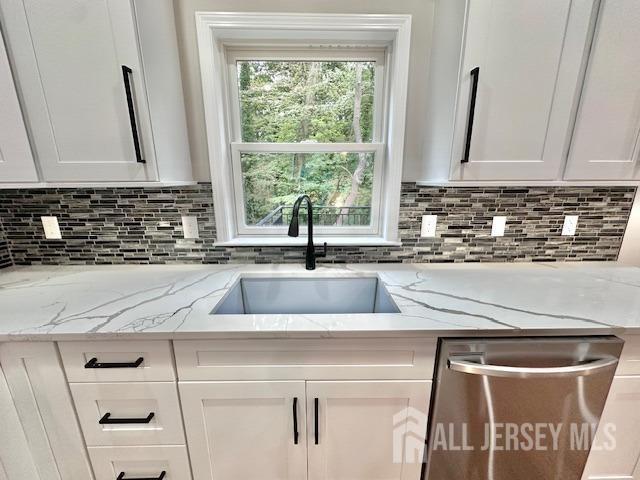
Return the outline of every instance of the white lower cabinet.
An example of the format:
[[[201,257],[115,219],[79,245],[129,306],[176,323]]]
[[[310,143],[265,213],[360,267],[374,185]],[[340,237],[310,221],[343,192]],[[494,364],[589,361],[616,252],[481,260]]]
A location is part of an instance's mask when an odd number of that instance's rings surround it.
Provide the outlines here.
[[[185,446],[139,446],[134,448],[130,447],[89,447],[89,453],[97,480],[135,480],[143,478],[149,480],[153,479],[164,480],[189,480],[191,476],[187,452]]]
[[[409,421],[394,427],[394,420],[412,407],[412,415],[427,415],[431,381],[247,381],[243,382],[181,382],[179,386],[187,436],[195,480],[286,480],[293,479],[370,480],[374,479],[397,480],[419,480],[422,449],[413,463],[406,463],[404,454],[399,462],[394,462],[394,438],[401,438],[402,447]],[[423,445],[425,432],[417,433],[419,445]]]
[[[640,480],[640,376],[620,376],[614,378],[594,441],[594,445],[591,451],[584,471],[583,480]],[[608,426],[614,426],[613,437],[616,446],[612,449],[604,448],[611,445],[611,439],[605,432]]]
[[[343,343],[308,344],[280,341],[276,344],[266,340],[241,343],[177,342],[176,368],[185,375],[177,381],[137,381],[141,378],[176,378],[168,342],[79,342],[60,345],[68,377],[81,381],[68,383],[55,344],[43,342],[16,342],[0,344],[0,480],[191,480],[231,480],[420,480],[431,388],[431,345],[359,344],[362,349],[348,357]],[[629,336],[626,341],[582,480],[640,480],[640,337]],[[347,361],[350,377],[321,353],[336,352],[336,357]],[[387,362],[375,373],[375,347],[380,348]],[[401,370],[400,361],[408,351],[418,352]],[[377,380],[401,372],[414,378]],[[606,448],[610,443],[610,425],[614,425],[615,449]],[[100,422],[106,416],[116,422]],[[129,363],[142,356],[142,362]]]
[[[192,480],[187,449],[170,342],[149,340],[63,342],[59,344],[62,359],[96,480]],[[83,480],[83,477],[75,477],[69,480]]]
[[[423,418],[426,425],[431,382],[425,381],[307,381],[308,465],[308,480],[419,480],[422,463],[422,448],[418,449],[412,462],[407,464],[403,449],[417,443],[424,446],[424,432],[420,427],[414,432],[407,431],[414,421],[419,425]],[[394,460],[394,447],[400,450],[399,458]],[[317,417],[318,430],[314,429]]]
[[[307,463],[305,413],[305,381],[265,382],[184,382],[179,385],[187,437],[195,480],[302,480],[306,478]],[[298,434],[296,443],[296,422]]]
[[[3,372],[0,367],[0,430],[2,438],[0,442],[0,480],[23,479],[38,479],[38,472],[35,464],[35,460],[31,454],[28,442],[15,406],[13,399]]]
[[[11,480],[81,480],[93,478],[89,464],[86,451],[63,370],[54,344],[45,342],[13,342],[0,344],[0,366],[3,374],[0,379],[0,461],[4,470],[0,475]],[[10,396],[13,409],[8,405]],[[5,438],[7,431],[11,437]]]

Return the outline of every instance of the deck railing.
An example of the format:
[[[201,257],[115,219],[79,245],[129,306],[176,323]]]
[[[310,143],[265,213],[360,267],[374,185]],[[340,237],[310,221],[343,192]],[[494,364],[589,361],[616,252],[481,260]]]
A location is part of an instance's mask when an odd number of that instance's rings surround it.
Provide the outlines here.
[[[365,226],[370,224],[371,208],[366,206],[359,206],[345,207],[313,205],[313,217],[314,225],[327,226],[339,225],[344,226]],[[255,224],[258,226],[267,226],[288,225],[292,219],[292,205],[280,205],[270,212]],[[301,225],[306,224],[306,209],[301,206],[300,211],[299,220]]]

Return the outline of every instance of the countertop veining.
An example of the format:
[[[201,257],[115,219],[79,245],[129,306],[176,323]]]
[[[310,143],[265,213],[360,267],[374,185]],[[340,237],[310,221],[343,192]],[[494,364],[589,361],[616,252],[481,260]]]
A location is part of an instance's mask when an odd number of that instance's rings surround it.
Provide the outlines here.
[[[196,338],[238,336],[271,336],[275,337],[320,336],[462,335],[469,334],[523,335],[549,332],[558,333],[640,333],[640,268],[621,266],[611,263],[523,263],[519,264],[411,264],[327,265],[309,273],[300,265],[158,265],[14,267],[0,272],[0,341],[17,340],[111,338],[149,336],[156,338]],[[209,314],[241,275],[252,276],[343,276],[378,275],[402,312],[397,314],[261,315],[213,315]]]

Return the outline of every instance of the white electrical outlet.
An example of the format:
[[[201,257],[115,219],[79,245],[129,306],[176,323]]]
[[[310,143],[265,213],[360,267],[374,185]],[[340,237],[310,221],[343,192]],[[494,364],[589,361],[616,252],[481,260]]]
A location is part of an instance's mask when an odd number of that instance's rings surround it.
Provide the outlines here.
[[[562,230],[562,236],[574,236],[576,232],[579,215],[568,215],[565,216]]]
[[[493,216],[491,236],[495,237],[499,237],[504,236],[505,232],[506,223],[507,217],[505,216]]]
[[[185,239],[194,239],[199,238],[199,230],[198,226],[197,217],[193,216],[182,216],[183,235]]]
[[[421,237],[435,237],[436,233],[437,220],[438,216],[436,215],[422,215],[421,233]]]
[[[42,216],[41,220],[44,231],[45,237],[47,239],[61,239],[62,237],[57,217],[53,216]]]

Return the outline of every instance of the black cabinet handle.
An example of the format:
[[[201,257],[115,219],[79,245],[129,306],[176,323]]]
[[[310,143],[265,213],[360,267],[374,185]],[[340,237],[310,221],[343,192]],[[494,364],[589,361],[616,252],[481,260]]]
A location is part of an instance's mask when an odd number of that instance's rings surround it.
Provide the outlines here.
[[[478,85],[480,67],[475,67],[470,72],[470,74],[472,81],[469,106],[469,111],[466,135],[465,146],[463,157],[460,163],[468,163],[470,154],[473,127]]]
[[[318,398],[314,398],[314,426],[315,444],[318,445],[319,443],[319,419],[318,414],[319,406],[319,402]]]
[[[154,478],[146,477],[143,478],[139,477],[134,477],[127,479],[125,479],[125,472],[120,472],[120,473],[116,479],[117,480],[162,480],[164,479],[166,475],[166,471],[162,471],[158,477],[152,477]]]
[[[107,411],[99,421],[99,424],[147,424],[151,422],[155,415],[154,412],[149,413],[147,417],[143,418],[111,418],[111,413]]]
[[[136,119],[135,110],[130,80],[130,76],[132,73],[132,69],[122,64],[122,69],[124,85],[128,107],[128,110],[132,134],[136,157],[136,161],[139,163],[146,163],[146,160],[142,156],[140,143]]]
[[[106,363],[98,362],[97,358],[93,357],[84,366],[84,368],[89,369],[120,368],[137,368],[143,363],[144,359],[143,357],[139,357],[135,362],[127,363],[113,362],[115,363]]]
[[[297,410],[298,398],[294,396],[293,403],[293,422],[294,440],[294,444],[297,445],[298,443],[299,432],[298,431],[298,425]]]

